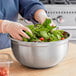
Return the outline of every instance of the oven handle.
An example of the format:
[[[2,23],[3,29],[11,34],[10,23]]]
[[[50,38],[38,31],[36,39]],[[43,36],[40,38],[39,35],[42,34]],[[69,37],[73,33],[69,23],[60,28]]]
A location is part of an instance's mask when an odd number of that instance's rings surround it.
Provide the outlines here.
[[[64,22],[64,19],[62,15],[57,16],[56,18],[52,18],[52,20],[58,22],[56,23],[60,24]]]

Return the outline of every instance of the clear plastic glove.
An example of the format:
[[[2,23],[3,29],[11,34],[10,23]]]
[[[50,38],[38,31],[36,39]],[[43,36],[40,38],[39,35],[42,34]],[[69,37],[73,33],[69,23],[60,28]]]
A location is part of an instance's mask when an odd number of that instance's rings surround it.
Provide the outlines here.
[[[48,17],[45,11],[41,9],[42,10],[38,10],[35,14],[35,19],[41,24],[43,24],[47,17],[48,18],[52,20],[50,17]],[[52,21],[50,25],[51,26],[56,26],[53,21]]]
[[[28,38],[30,38],[27,34],[23,32],[23,30],[26,31],[30,32],[31,33],[32,33],[30,29],[26,27],[19,23],[6,20],[5,19],[2,23],[1,27],[2,31],[2,33],[8,33],[14,38],[18,40],[22,40],[22,37],[21,36]]]

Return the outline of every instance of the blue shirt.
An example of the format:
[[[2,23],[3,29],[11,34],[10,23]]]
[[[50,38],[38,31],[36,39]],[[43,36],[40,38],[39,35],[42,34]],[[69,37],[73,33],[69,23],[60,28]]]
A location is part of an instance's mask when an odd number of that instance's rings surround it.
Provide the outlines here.
[[[18,14],[19,13],[25,18],[29,20],[34,21],[33,16],[36,10],[37,11],[39,9],[44,9],[43,5],[40,1],[39,3],[39,0],[0,0],[0,19],[4,20],[4,19],[8,20],[15,21],[17,20]],[[9,38],[8,39],[8,34],[4,34],[0,33],[0,49],[2,49],[7,48],[11,46],[11,42]]]

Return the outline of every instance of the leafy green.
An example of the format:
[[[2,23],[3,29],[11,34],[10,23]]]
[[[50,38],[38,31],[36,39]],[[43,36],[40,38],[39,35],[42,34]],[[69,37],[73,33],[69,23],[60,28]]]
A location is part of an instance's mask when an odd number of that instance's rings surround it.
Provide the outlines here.
[[[40,36],[46,38],[44,39],[49,39],[49,36],[46,31],[40,31]]]
[[[46,19],[44,23],[42,24],[46,27],[49,26],[51,22],[51,20],[50,19]]]
[[[52,21],[50,19],[46,19],[43,24],[30,25],[26,26],[32,31],[32,35],[30,32],[25,31],[25,33],[31,38],[29,39],[23,37],[23,41],[30,42],[40,42],[41,41],[42,42],[40,39],[40,38],[44,38],[43,43],[44,42],[57,41],[62,39],[60,38],[67,38],[69,36],[68,33],[62,30],[56,30],[56,26],[50,26],[50,25]]]
[[[23,37],[22,37],[24,42],[25,40],[27,43],[28,39],[24,37]]]

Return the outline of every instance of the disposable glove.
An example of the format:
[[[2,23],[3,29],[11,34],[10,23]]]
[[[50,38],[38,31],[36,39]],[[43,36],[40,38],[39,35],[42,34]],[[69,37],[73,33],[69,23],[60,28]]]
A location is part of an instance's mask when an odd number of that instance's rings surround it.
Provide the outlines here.
[[[22,40],[22,39],[21,35],[22,36],[26,38],[30,38],[27,34],[23,32],[23,30],[26,31],[30,32],[31,33],[32,33],[29,28],[26,27],[19,23],[6,20],[4,20],[1,25],[1,29],[2,33],[8,33],[14,38],[18,40]]]
[[[43,24],[46,19],[46,18],[50,18],[52,22],[51,22],[50,26],[56,26],[50,17],[48,17],[45,11],[41,9],[40,11],[39,9],[39,11],[35,13],[35,19],[41,24]]]

